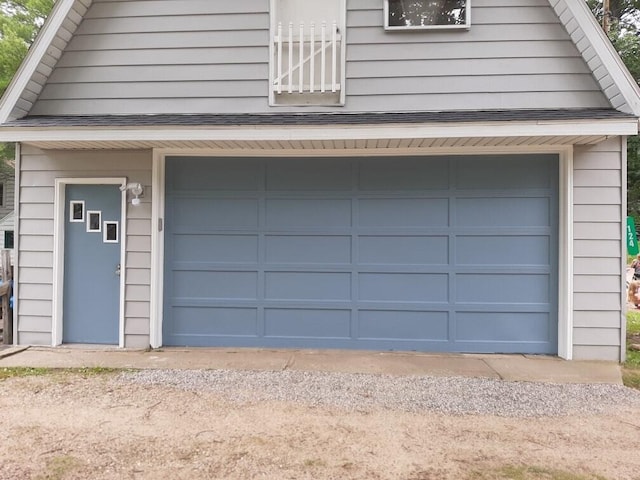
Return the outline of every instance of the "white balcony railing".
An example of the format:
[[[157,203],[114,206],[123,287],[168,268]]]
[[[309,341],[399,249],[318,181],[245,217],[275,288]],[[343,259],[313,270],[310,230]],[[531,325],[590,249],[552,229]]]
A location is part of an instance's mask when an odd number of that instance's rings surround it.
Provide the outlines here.
[[[274,51],[275,61],[273,89],[276,94],[321,94],[339,92],[341,88],[339,68],[342,42],[342,37],[338,30],[336,21],[329,25],[323,21],[318,28],[313,22],[306,26],[303,22],[295,25],[291,21],[285,29],[282,24],[278,23],[274,40]]]

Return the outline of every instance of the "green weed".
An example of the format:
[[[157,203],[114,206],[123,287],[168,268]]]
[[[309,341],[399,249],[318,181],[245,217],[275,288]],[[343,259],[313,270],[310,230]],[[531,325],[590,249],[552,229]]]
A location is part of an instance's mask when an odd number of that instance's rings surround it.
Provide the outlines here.
[[[583,475],[556,469],[543,468],[535,466],[505,466],[500,468],[483,471],[475,471],[467,478],[470,480],[562,480],[606,480],[606,478],[599,475]]]

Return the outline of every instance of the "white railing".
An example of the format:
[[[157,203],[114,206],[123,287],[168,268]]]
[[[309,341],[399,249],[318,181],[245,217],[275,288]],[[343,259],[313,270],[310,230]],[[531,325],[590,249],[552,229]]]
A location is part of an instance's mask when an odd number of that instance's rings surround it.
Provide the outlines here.
[[[342,39],[338,31],[337,22],[334,21],[329,27],[326,22],[322,22],[318,29],[313,21],[305,30],[305,24],[301,23],[294,28],[293,22],[289,23],[285,33],[282,23],[278,24],[274,40],[275,68],[273,86],[274,91],[279,94],[286,93],[321,93],[330,92],[335,93],[341,90],[341,85],[338,79],[339,58]]]

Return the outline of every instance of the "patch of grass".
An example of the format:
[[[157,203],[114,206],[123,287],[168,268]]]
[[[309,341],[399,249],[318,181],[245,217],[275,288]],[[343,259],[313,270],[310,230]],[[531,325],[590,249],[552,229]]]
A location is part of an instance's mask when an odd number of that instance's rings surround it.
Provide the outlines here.
[[[71,375],[80,375],[84,377],[88,377],[118,373],[124,370],[123,369],[100,367],[92,367],[70,368],[61,369],[45,368],[21,367],[4,367],[0,369],[0,381],[6,379],[16,377],[39,376],[56,374]]]
[[[63,370],[66,372],[78,374],[85,376],[97,376],[123,372],[124,370],[120,368],[98,367],[80,367],[82,368],[67,369]]]
[[[640,344],[640,311],[627,311],[627,345],[626,360],[622,367],[623,384],[628,387],[640,390],[640,351],[630,349],[631,344]]]
[[[15,377],[36,376],[40,376],[50,374],[52,370],[47,368],[16,367],[4,367],[0,369],[0,380]]]
[[[627,313],[627,335],[633,335],[640,334],[640,310],[629,310]]]
[[[304,462],[304,466],[308,468],[319,467],[326,467],[327,463],[322,459],[318,458],[315,458],[311,459],[306,459]]]
[[[631,369],[624,367],[622,373],[623,384],[628,387],[640,390],[640,369]]]
[[[69,473],[81,466],[80,460],[72,456],[65,455],[63,456],[56,456],[50,459],[47,463],[46,472],[36,477],[36,480],[61,480],[68,477]]]
[[[600,475],[588,475],[578,474],[562,470],[545,468],[534,466],[505,466],[500,468],[480,471],[475,471],[467,478],[470,480],[562,480],[608,480]]]

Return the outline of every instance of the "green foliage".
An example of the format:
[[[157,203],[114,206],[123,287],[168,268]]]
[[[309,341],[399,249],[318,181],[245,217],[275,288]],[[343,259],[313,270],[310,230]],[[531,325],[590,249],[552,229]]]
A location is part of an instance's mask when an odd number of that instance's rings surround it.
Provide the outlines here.
[[[627,333],[633,335],[640,335],[640,311],[636,310],[629,310],[627,313]]]
[[[14,75],[19,67],[44,20],[51,10],[54,0],[0,0],[0,96],[4,93]],[[13,175],[13,161],[15,154],[15,148],[13,144],[0,144],[0,176]]]
[[[0,95],[4,92],[26,54],[40,27],[53,6],[53,0],[0,0]]]

